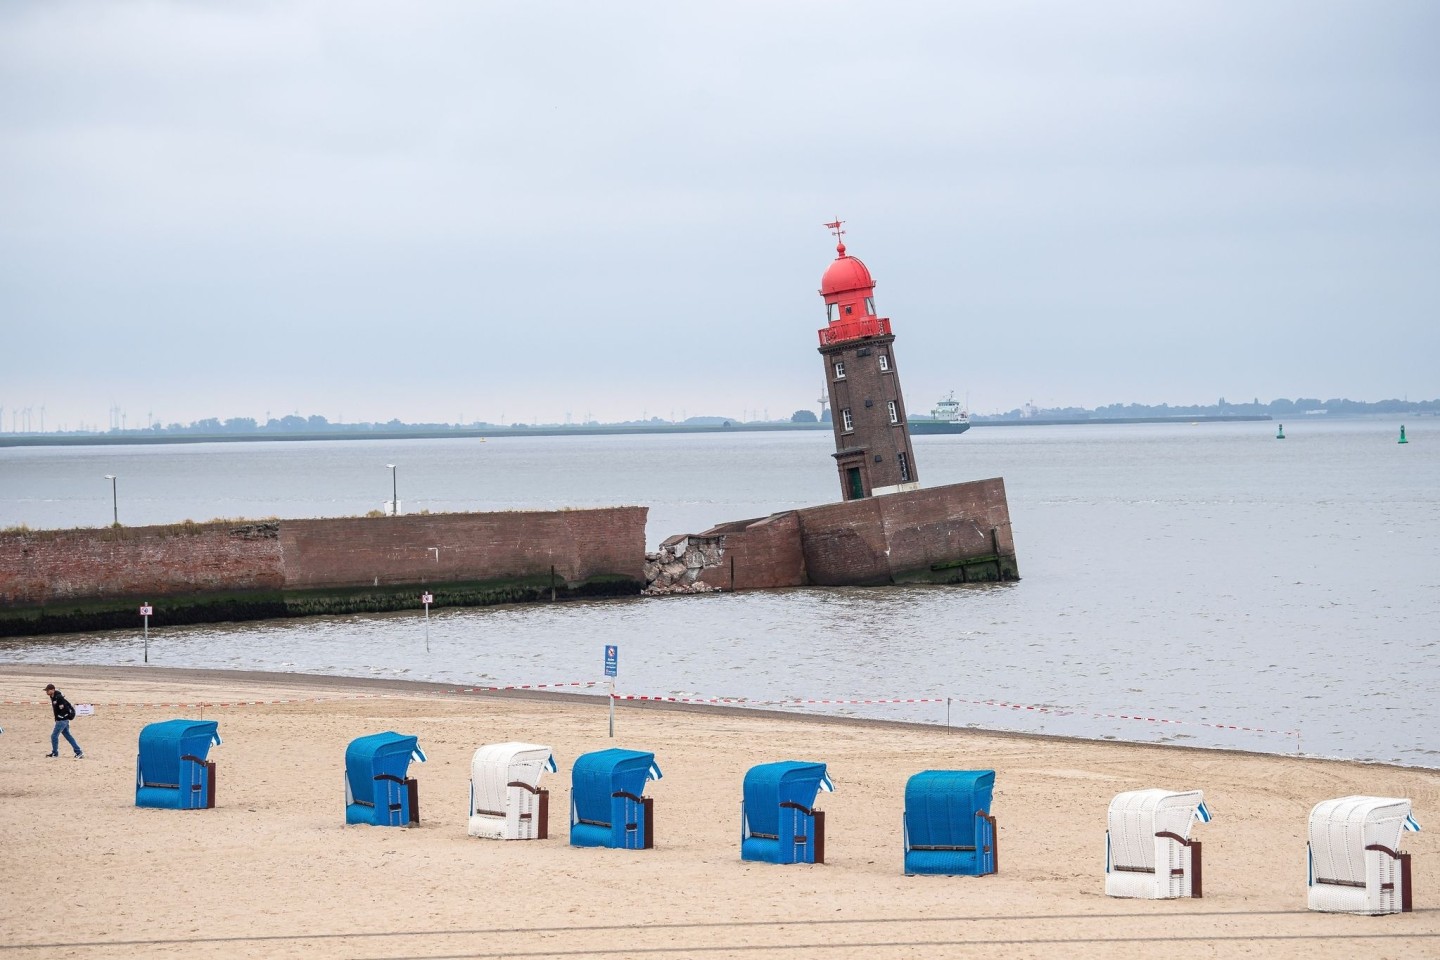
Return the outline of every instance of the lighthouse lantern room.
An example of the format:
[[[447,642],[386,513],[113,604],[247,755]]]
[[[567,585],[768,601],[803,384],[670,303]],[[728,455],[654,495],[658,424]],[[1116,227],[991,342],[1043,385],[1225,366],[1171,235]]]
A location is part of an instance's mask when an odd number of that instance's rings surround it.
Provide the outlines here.
[[[894,349],[894,337],[889,319],[877,314],[874,297],[875,283],[863,261],[847,255],[841,220],[825,224],[837,238],[837,256],[823,275],[820,292],[825,304],[827,325],[819,330],[819,351],[823,359],[836,447],[835,457],[843,499],[850,500],[919,488]]]

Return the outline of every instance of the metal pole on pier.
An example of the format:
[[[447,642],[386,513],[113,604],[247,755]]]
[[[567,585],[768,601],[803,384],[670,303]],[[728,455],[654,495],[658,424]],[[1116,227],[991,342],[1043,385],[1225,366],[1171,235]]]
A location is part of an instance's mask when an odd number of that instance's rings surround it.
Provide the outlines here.
[[[150,604],[146,603],[141,605],[140,612],[143,621],[144,641],[144,662],[148,664],[148,620],[153,612],[153,608]]]
[[[433,594],[429,592],[422,593],[422,601],[425,611],[425,629],[424,627],[426,649],[427,653],[430,652],[429,631],[428,627],[430,606],[433,601]]]

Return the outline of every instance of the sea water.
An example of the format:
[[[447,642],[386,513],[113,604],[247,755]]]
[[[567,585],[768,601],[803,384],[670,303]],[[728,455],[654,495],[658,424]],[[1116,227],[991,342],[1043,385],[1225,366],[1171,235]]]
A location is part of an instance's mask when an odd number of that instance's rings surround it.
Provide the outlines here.
[[[1306,420],[1277,442],[1273,423],[983,427],[961,436],[915,437],[915,456],[923,485],[1005,477],[1022,582],[996,585],[795,590],[470,609],[406,613],[151,629],[148,661],[154,665],[389,677],[479,685],[574,683],[601,680],[603,646],[619,645],[618,694],[741,701],[796,710],[1045,733],[1440,766],[1440,508],[1440,431],[1428,422],[1408,423],[1409,444],[1398,445],[1398,422]],[[652,547],[671,534],[839,498],[828,433],[805,432],[383,441],[329,441],[65,448],[0,448],[0,527],[106,526],[115,510],[125,525],[231,518],[348,516],[379,509],[395,487],[407,512],[533,509],[638,504],[650,507],[647,539]],[[143,647],[136,631],[0,640],[0,662],[139,664]]]

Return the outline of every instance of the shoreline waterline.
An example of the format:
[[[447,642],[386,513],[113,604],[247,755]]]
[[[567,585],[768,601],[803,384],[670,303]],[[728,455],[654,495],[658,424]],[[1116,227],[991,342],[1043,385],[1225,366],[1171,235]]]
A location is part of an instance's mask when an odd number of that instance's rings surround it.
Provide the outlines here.
[[[0,675],[33,676],[39,684],[55,682],[63,689],[75,688],[70,679],[103,682],[109,679],[179,685],[189,682],[205,686],[292,687],[316,691],[363,691],[366,699],[396,698],[479,699],[534,702],[607,709],[608,694],[512,687],[482,687],[432,681],[322,674],[152,666],[0,663]],[[972,725],[959,726],[923,721],[821,713],[813,711],[735,704],[695,703],[661,699],[620,699],[616,701],[617,717],[624,711],[655,711],[707,716],[743,716],[764,720],[810,723],[818,725],[924,732],[943,731],[1012,740],[1203,753],[1207,756],[1266,757],[1440,774],[1440,767],[1326,756],[1212,746],[1021,731]],[[195,702],[203,709],[233,709],[290,702],[336,702],[347,698],[321,696],[293,700],[241,702],[201,699]],[[76,701],[122,709],[185,708],[190,703],[108,703],[92,692]]]

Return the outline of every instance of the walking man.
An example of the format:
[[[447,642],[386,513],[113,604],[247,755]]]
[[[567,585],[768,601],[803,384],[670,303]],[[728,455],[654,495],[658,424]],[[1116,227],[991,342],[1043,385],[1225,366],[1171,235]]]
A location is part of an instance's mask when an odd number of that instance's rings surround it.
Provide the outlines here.
[[[74,707],[52,683],[44,688],[50,699],[55,720],[55,724],[51,737],[52,750],[46,757],[59,757],[58,750],[59,738],[62,734],[74,750],[75,759],[83,759],[83,751],[69,730],[70,722],[77,715]]]

